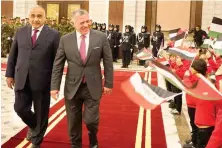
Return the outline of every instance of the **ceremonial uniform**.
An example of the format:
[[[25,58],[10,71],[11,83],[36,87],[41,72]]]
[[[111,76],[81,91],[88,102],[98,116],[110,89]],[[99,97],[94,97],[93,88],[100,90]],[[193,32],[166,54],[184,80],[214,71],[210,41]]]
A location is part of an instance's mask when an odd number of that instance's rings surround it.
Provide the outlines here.
[[[112,51],[113,62],[114,60],[114,55],[115,57],[117,56],[113,54],[115,54],[115,48],[114,50],[115,42],[115,38],[114,25],[112,24],[109,25],[109,30],[107,32],[107,39],[109,43],[110,47]]]
[[[146,48],[148,48],[150,45],[150,33],[147,32],[147,28],[146,26],[142,26],[141,29],[141,33],[138,33],[137,37],[137,41],[138,49],[141,50],[145,47]],[[145,64],[145,60],[139,60],[139,65],[143,65]]]
[[[119,31],[119,25],[115,25],[114,28],[115,33],[114,44],[114,50],[113,55],[114,63],[115,61],[116,63],[119,56],[119,51],[120,41],[122,37],[122,33],[120,32]]]
[[[126,25],[125,28],[125,33],[123,33],[121,45],[122,55],[122,68],[128,68],[128,65],[130,65],[131,57],[131,53],[133,41],[132,34],[131,26],[130,25]]]
[[[151,41],[152,47],[153,45],[152,52],[154,57],[157,57],[157,55],[161,45],[161,43],[163,47],[164,45],[164,35],[161,31],[161,27],[160,25],[156,25],[156,29],[154,33],[153,31],[153,37],[152,35]]]

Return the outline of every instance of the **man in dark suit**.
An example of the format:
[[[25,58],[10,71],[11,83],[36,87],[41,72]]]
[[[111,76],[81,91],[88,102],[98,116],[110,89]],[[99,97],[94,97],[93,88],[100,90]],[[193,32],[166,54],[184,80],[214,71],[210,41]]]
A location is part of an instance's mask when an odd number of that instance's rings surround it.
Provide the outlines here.
[[[46,25],[44,25],[45,19],[45,11],[41,6],[37,6],[32,8],[30,12],[29,19],[31,25],[28,25],[18,29],[14,38],[9,56],[8,61],[6,74],[8,87],[12,89],[14,85],[15,95],[15,102],[14,107],[15,111],[22,120],[28,125],[29,129],[27,135],[27,140],[31,140],[33,148],[39,148],[48,125],[48,118],[50,102],[50,85],[53,63],[58,47],[60,36],[58,32],[50,28]],[[34,106],[34,112],[31,111],[32,102]]]
[[[72,148],[82,148],[82,107],[84,103],[84,108],[83,119],[87,127],[89,134],[90,148],[97,148],[98,146],[97,136],[99,119],[99,110],[100,100],[103,93],[107,94],[111,93],[113,85],[113,66],[112,53],[109,44],[107,40],[106,34],[96,30],[90,29],[90,21],[88,12],[84,10],[80,9],[81,10],[74,11],[72,20],[76,29],[76,31],[61,37],[59,46],[57,54],[54,62],[51,85],[51,95],[55,100],[59,90],[64,66],[66,59],[68,63],[68,71],[66,77],[65,88],[64,92],[66,109],[68,121],[69,134]],[[100,63],[101,59],[103,59],[105,80],[104,83],[104,87],[102,87],[102,79]]]

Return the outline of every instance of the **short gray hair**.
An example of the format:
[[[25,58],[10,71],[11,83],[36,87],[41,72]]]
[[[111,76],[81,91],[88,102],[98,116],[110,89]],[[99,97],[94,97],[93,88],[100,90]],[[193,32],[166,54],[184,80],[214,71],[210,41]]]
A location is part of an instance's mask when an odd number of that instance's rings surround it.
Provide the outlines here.
[[[76,16],[81,16],[86,14],[90,14],[85,10],[83,9],[79,9],[74,11],[73,11],[72,15],[72,19],[75,20]]]

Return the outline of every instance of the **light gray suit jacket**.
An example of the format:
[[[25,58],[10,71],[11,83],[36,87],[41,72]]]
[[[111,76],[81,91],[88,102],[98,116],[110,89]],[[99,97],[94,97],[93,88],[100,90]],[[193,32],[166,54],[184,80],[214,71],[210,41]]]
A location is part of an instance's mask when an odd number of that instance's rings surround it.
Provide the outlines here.
[[[93,99],[97,100],[101,98],[102,92],[102,77],[100,63],[101,59],[103,59],[105,81],[104,86],[108,88],[113,88],[113,66],[112,53],[108,42],[105,34],[101,32],[94,30],[90,30],[89,40],[89,44],[86,62],[87,63],[83,64],[78,48],[77,41],[76,32],[70,33],[61,37],[58,50],[54,62],[51,83],[51,90],[59,90],[63,73],[64,66],[66,59],[68,63],[68,69],[65,83],[64,94],[66,99],[72,99],[76,93],[82,81],[83,74],[86,79],[87,86]]]

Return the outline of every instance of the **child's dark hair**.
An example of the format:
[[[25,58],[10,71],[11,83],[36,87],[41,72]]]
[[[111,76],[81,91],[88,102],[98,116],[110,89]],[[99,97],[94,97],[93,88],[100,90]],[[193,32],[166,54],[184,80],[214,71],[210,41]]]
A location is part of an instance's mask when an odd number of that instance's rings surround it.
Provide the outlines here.
[[[204,76],[206,76],[207,69],[207,65],[206,61],[202,59],[197,59],[199,60],[194,60],[191,67],[199,73],[203,75]]]

